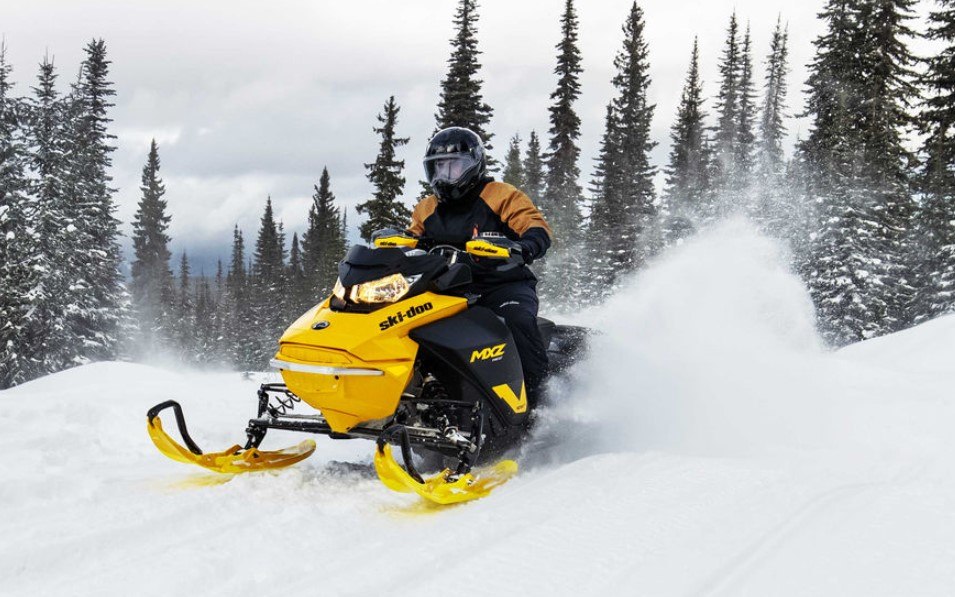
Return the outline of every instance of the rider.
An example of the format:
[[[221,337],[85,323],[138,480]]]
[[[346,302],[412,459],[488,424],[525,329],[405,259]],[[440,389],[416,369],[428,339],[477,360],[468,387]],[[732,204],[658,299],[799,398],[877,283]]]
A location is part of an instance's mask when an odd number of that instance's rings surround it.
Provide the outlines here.
[[[543,256],[551,244],[551,230],[528,196],[510,184],[494,181],[487,171],[487,157],[481,138],[468,128],[450,127],[440,131],[429,141],[424,160],[425,173],[434,194],[422,199],[414,209],[408,233],[440,242],[461,246],[467,241],[487,233],[495,233],[501,237],[499,241],[521,255],[526,266]],[[534,402],[548,365],[547,353],[537,323],[538,302],[535,275],[524,265],[511,269],[480,266],[491,260],[482,260],[478,267],[472,268],[474,279],[469,291],[480,296],[476,304],[489,308],[505,321],[511,331],[523,366],[526,387],[530,401]]]

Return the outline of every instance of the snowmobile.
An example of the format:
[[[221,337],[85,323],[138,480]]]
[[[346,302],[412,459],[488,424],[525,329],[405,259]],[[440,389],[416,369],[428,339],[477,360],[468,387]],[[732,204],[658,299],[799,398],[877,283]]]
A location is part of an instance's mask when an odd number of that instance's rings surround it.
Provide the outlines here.
[[[282,429],[324,435],[334,439],[364,438],[376,441],[374,467],[380,480],[391,490],[415,493],[432,502],[446,505],[484,497],[518,472],[515,461],[500,458],[526,435],[532,417],[520,361],[508,326],[489,309],[475,305],[477,297],[466,293],[475,267],[521,268],[523,260],[511,240],[491,233],[457,245],[416,238],[391,229],[375,233],[372,247],[354,245],[339,265],[339,276],[331,296],[296,320],[282,336],[271,366],[279,370],[284,383],[265,383],[259,388],[257,416],[248,422],[245,446],[235,445],[221,452],[204,453],[189,435],[181,406],[173,399],[154,406],[147,413],[148,433],[158,449],[169,458],[223,473],[238,473],[278,468],[297,463],[312,454],[317,446],[311,438],[293,447],[274,451],[259,449],[268,429]],[[588,329],[565,326],[540,318],[539,327],[548,350],[551,374],[560,373],[585,350]],[[165,432],[159,414],[172,408],[184,446]],[[418,459],[448,465],[426,479],[414,462]],[[303,401],[318,413],[299,414],[291,411]],[[392,444],[400,450],[403,466],[392,454]]]

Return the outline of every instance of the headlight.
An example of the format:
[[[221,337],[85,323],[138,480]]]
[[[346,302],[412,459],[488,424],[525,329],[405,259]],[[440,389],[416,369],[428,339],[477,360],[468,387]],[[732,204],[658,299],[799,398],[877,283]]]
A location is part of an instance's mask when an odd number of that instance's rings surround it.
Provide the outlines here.
[[[371,304],[396,302],[410,291],[410,281],[400,274],[394,274],[384,278],[361,284],[356,285],[352,287],[349,296],[352,302]]]

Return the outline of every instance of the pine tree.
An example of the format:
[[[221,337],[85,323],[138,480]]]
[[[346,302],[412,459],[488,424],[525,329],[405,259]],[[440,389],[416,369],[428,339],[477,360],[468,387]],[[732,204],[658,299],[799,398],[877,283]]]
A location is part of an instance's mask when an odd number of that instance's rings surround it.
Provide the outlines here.
[[[181,255],[179,270],[179,280],[173,312],[175,317],[174,324],[176,344],[180,355],[188,362],[192,362],[196,351],[195,317],[194,306],[192,296],[191,271],[187,255],[185,251]]]
[[[276,285],[282,276],[284,264],[284,249],[278,224],[274,218],[274,213],[270,196],[266,202],[255,247],[252,276],[258,283],[270,286]]]
[[[396,136],[395,129],[400,108],[396,104],[394,96],[391,96],[384,106],[384,114],[379,114],[377,118],[381,126],[372,129],[382,137],[378,154],[374,163],[364,165],[368,171],[367,178],[375,188],[373,198],[356,206],[360,214],[367,213],[368,219],[360,226],[361,238],[370,243],[372,232],[385,228],[404,229],[408,224],[410,217],[410,210],[399,200],[406,182],[402,173],[404,166],[404,160],[397,160],[396,149],[408,143],[409,139]]]
[[[450,40],[452,51],[448,63],[448,71],[442,83],[436,118],[437,130],[453,126],[465,127],[478,134],[489,152],[492,148],[492,136],[487,128],[494,111],[484,101],[481,90],[483,82],[479,77],[481,66],[477,59],[481,53],[478,49],[477,38],[478,4],[476,0],[460,0],[453,20],[456,30],[455,37]]]
[[[210,332],[211,344],[207,352],[209,357],[207,362],[222,365],[231,362],[232,347],[226,345],[227,336],[226,331],[227,326],[231,324],[230,309],[227,295],[225,270],[221,258],[217,262],[217,268],[212,291],[212,320],[210,326]]]
[[[113,215],[115,208],[112,195],[116,190],[109,186],[113,135],[108,132],[109,117],[107,113],[115,93],[108,79],[109,62],[106,57],[105,43],[101,40],[93,40],[86,46],[80,79],[74,88],[72,102],[76,117],[71,128],[69,169],[67,193],[76,231],[77,242],[73,245],[77,261],[72,273],[70,304],[67,320],[76,350],[75,361],[81,362],[114,358],[122,341],[121,336],[127,315],[123,308],[125,293],[121,282],[118,220]]]
[[[919,321],[955,310],[955,0],[938,0],[941,9],[930,13],[927,38],[944,44],[942,50],[928,60],[924,83],[926,95],[919,118],[919,128],[925,139],[921,148],[922,165],[918,182],[923,199],[918,218],[919,297],[916,316]]]
[[[544,196],[538,206],[553,230],[554,244],[545,259],[539,261],[536,268],[541,281],[540,293],[544,300],[553,303],[562,302],[577,294],[577,286],[581,278],[580,245],[582,239],[581,214],[582,190],[578,183],[580,172],[578,164],[580,152],[577,142],[580,136],[580,120],[574,109],[574,103],[580,95],[581,56],[578,47],[578,21],[572,0],[566,0],[561,21],[561,40],[557,45],[557,63],[554,72],[557,76],[557,86],[551,94],[549,141],[548,151],[545,155],[546,167]]]
[[[735,11],[731,16],[724,49],[719,63],[720,83],[716,106],[717,122],[713,137],[714,163],[714,190],[717,194],[713,206],[714,212],[707,215],[716,216],[722,207],[715,204],[724,202],[723,195],[733,182],[737,169],[736,159],[738,152],[741,93],[740,83],[742,60],[739,44],[739,29]]]
[[[287,310],[287,317],[289,321],[296,318],[310,306],[312,302],[302,262],[302,254],[300,241],[297,233],[293,233],[289,253],[289,261],[286,276],[288,283],[288,291],[286,296]]]
[[[623,202],[620,186],[620,133],[618,120],[612,103],[606,107],[605,128],[594,174],[590,187],[592,202],[591,212],[586,231],[586,252],[590,273],[589,278],[590,286],[584,289],[583,295],[589,299],[601,299],[612,291],[611,283],[615,278],[618,265],[613,253],[611,237],[616,233],[615,228],[618,221],[614,212]]]
[[[786,105],[788,62],[788,28],[784,26],[780,18],[773,33],[767,62],[759,134],[758,156],[759,160],[759,170],[763,183],[777,176],[782,172],[783,162],[782,141],[786,132],[784,121],[786,114]]]
[[[506,155],[504,169],[502,177],[503,182],[510,184],[520,189],[525,187],[523,163],[521,157],[521,140],[519,134],[515,134],[512,138]]]
[[[255,350],[254,340],[257,335],[254,327],[256,323],[251,302],[251,289],[245,264],[244,238],[237,225],[234,229],[230,266],[226,280],[225,302],[227,315],[224,328],[224,336],[228,359],[235,366],[241,369],[248,369],[255,366]]]
[[[808,112],[814,118],[811,133],[804,146],[810,171],[811,199],[819,204],[820,229],[814,238],[808,270],[810,288],[828,338],[838,345],[899,329],[908,323],[913,291],[910,276],[911,239],[906,236],[914,208],[907,173],[913,158],[903,145],[903,129],[910,122],[906,111],[916,95],[910,80],[913,58],[903,40],[912,34],[906,24],[911,17],[912,0],[830,0],[820,16],[827,22],[827,31],[815,41],[816,53],[809,80]]]
[[[254,320],[254,338],[250,365],[255,368],[264,369],[275,352],[279,336],[287,323],[285,311],[282,307],[285,290],[285,252],[283,235],[280,224],[275,221],[271,200],[269,196],[261,220],[253,257],[252,274],[252,288],[253,292],[250,303]]]
[[[539,140],[535,131],[531,131],[525,156],[523,163],[524,181],[524,185],[523,190],[533,201],[539,204],[543,200],[544,182],[544,163]]]
[[[787,175],[787,166],[783,157],[782,140],[786,132],[784,121],[786,113],[788,33],[779,17],[772,36],[769,54],[766,59],[766,68],[757,147],[755,179],[757,194],[754,204],[754,217],[770,235],[787,240],[794,247],[803,245],[807,230],[805,216],[806,206],[803,195],[793,195],[793,190],[806,187],[802,178],[802,156],[795,158],[799,165],[792,165],[789,169],[794,176],[798,168],[797,182]]]
[[[319,183],[315,188],[315,192],[308,216],[308,227],[301,240],[302,260],[307,289],[305,302],[301,306],[306,308],[322,300],[330,295],[338,274],[338,264],[343,257],[346,250],[346,232],[344,218],[335,203],[335,197],[330,188],[330,178],[327,168],[324,168]]]
[[[194,282],[195,290],[194,303],[195,307],[193,320],[195,328],[194,339],[194,362],[205,364],[218,364],[218,332],[216,328],[216,316],[217,306],[214,294],[210,286],[208,278],[201,272],[199,278]]]
[[[668,242],[673,242],[685,236],[692,228],[691,222],[694,218],[694,214],[709,211],[706,205],[709,195],[709,150],[706,137],[704,101],[699,70],[699,56],[698,41],[694,40],[689,69],[677,111],[676,120],[671,130],[672,145],[667,166],[664,199],[667,212],[666,234]]]
[[[32,364],[27,362],[32,302],[31,296],[40,281],[33,266],[39,265],[38,239],[36,229],[29,224],[36,214],[30,200],[26,169],[27,153],[22,133],[23,105],[11,96],[12,82],[10,78],[12,68],[6,61],[6,46],[0,40],[0,390],[30,378],[34,375]]]
[[[644,26],[643,13],[635,1],[623,28],[625,45],[615,59],[616,75],[612,81],[617,93],[609,108],[598,174],[603,180],[597,185],[601,192],[594,201],[589,238],[599,246],[590,248],[590,253],[601,255],[600,259],[613,273],[606,282],[612,282],[641,266],[656,248],[656,240],[651,233],[650,226],[656,214],[654,183],[655,168],[650,164],[649,153],[656,144],[650,139],[650,126],[655,106],[647,104],[647,89],[650,83],[647,45],[643,37]]]
[[[160,331],[167,323],[170,314],[172,279],[169,263],[171,255],[168,246],[170,238],[167,232],[171,218],[166,212],[165,188],[159,175],[160,163],[157,143],[152,139],[146,163],[142,171],[141,198],[133,223],[133,244],[135,257],[131,267],[131,291],[133,307],[137,318],[143,350],[151,350],[162,339]]]
[[[578,38],[578,23],[572,0],[566,0],[561,22],[561,40],[556,47],[558,51],[557,64],[554,72],[558,77],[557,87],[551,95],[549,152],[545,155],[547,168],[545,198],[542,202],[542,210],[554,232],[555,239],[564,246],[573,247],[579,238],[581,217],[580,206],[582,191],[578,183],[580,172],[578,165],[580,150],[577,144],[580,134],[580,119],[572,106],[580,94],[581,55],[577,46]]]
[[[740,51],[740,70],[739,77],[737,134],[734,159],[735,169],[731,185],[739,194],[737,200],[740,206],[748,206],[752,201],[750,194],[755,168],[756,137],[755,132],[756,116],[756,93],[753,78],[753,70],[750,27],[748,23]]]
[[[21,287],[10,286],[22,302],[10,303],[23,307],[28,315],[21,323],[19,341],[15,341],[16,373],[13,381],[18,383],[75,365],[77,350],[76,342],[66,321],[72,304],[72,281],[78,254],[76,227],[70,215],[62,181],[65,177],[67,160],[65,109],[55,90],[56,76],[52,61],[45,58],[41,64],[37,87],[33,87],[34,95],[27,107],[28,114],[26,135],[32,179],[31,190],[32,200],[25,204],[11,203],[11,214],[28,215],[32,224],[13,246],[19,254],[8,258],[5,268],[13,267],[29,274],[20,277]],[[15,142],[22,130],[22,125],[10,139]]]

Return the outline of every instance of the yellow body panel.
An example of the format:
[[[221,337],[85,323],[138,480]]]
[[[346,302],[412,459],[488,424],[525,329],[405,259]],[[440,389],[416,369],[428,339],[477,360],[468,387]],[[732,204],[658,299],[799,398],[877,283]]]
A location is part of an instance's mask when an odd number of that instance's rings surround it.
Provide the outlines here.
[[[519,397],[508,384],[502,384],[491,388],[499,397],[506,402],[513,412],[518,413],[525,413],[527,408],[526,386],[522,383]]]
[[[283,379],[290,390],[308,404],[320,410],[334,431],[344,433],[362,422],[385,418],[393,414],[412,374],[418,346],[408,335],[413,329],[464,311],[467,307],[467,299],[429,293],[424,293],[370,313],[349,313],[331,310],[327,300],[306,313],[288,328],[280,340],[280,348],[276,358],[293,364],[331,367],[381,370],[383,375],[371,376],[334,375],[287,370],[282,370]],[[325,322],[321,328],[315,330],[315,323]]]

